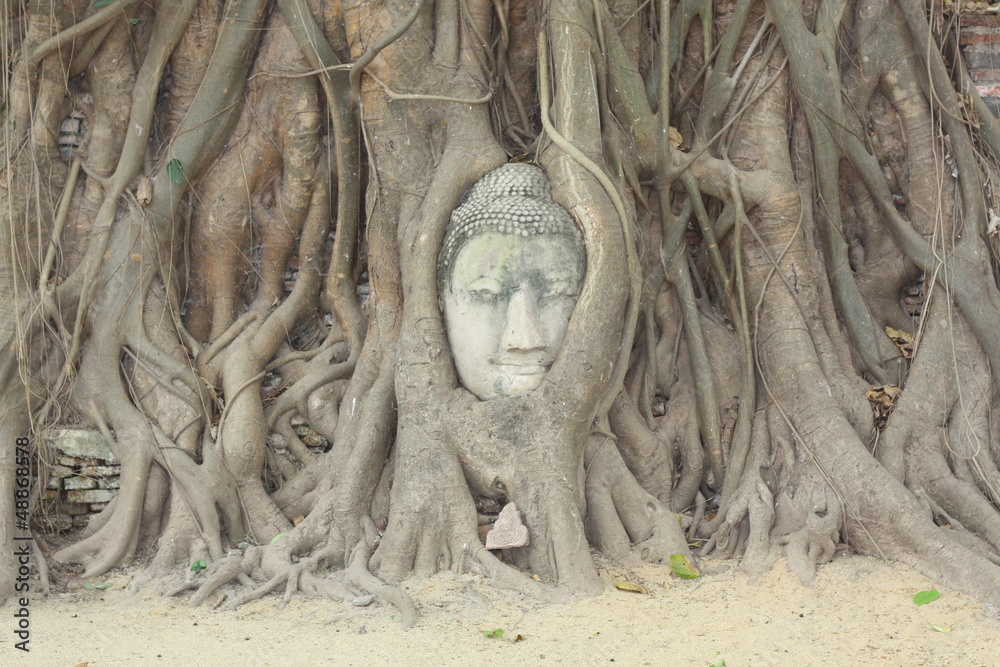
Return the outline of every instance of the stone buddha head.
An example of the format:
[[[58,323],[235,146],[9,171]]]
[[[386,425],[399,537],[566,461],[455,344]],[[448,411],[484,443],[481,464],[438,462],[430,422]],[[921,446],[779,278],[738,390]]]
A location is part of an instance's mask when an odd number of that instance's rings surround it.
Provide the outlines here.
[[[552,200],[548,181],[541,169],[527,164],[506,164],[483,177],[469,189],[461,204],[453,211],[439,256],[438,283],[448,339],[461,383],[481,400],[520,395],[538,388],[561,347],[585,274],[586,256],[582,234],[567,211]]]

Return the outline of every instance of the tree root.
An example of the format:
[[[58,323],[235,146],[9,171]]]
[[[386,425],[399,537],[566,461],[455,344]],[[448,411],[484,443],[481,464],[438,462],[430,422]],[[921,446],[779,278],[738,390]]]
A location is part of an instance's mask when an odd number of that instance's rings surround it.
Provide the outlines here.
[[[401,624],[405,628],[410,628],[416,623],[417,615],[416,609],[408,595],[401,588],[382,582],[369,571],[368,564],[373,546],[366,539],[356,545],[352,551],[349,564],[346,571],[348,580],[355,585],[381,597],[395,606],[402,614]]]
[[[677,553],[690,555],[687,543],[676,516],[665,506],[641,487],[626,466],[615,444],[605,436],[591,436],[585,458],[588,462],[586,484],[588,538],[607,556],[622,563],[662,561]]]

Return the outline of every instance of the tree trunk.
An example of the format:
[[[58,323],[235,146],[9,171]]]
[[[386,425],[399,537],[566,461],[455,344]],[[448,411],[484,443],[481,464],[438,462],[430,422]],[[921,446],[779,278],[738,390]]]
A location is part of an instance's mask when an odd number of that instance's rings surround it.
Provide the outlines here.
[[[495,583],[554,601],[603,591],[590,547],[624,564],[689,561],[715,553],[756,571],[783,557],[805,581],[840,548],[906,560],[954,587],[1000,603],[1000,450],[993,421],[1000,348],[995,228],[1000,126],[942,54],[951,24],[915,0],[651,2],[632,0],[468,1],[168,0],[158,5],[35,0],[5,9],[2,208],[0,407],[0,544],[14,544],[16,438],[31,433],[38,468],[46,458],[38,434],[56,424],[84,422],[103,434],[123,465],[118,497],[56,558],[95,576],[140,555],[153,558],[134,586],[162,580],[171,594],[193,589],[193,605],[233,580],[243,586],[230,607],[277,589],[344,598],[366,589],[399,606],[406,624],[416,612],[397,582],[447,569],[487,572]],[[467,298],[517,304],[519,316],[554,322],[550,298],[569,299],[563,336],[542,363],[539,342],[516,382],[530,388],[481,398],[461,370],[445,301],[451,278],[439,272],[439,257],[477,183],[509,161],[538,165],[548,183],[523,206],[551,206],[586,249],[580,286],[483,288]],[[530,256],[529,216],[501,208],[479,221],[518,258]],[[528,542],[488,551],[479,534],[508,502],[515,504],[525,528],[499,521]],[[16,574],[9,547],[0,558],[0,592],[12,592]],[[68,115],[82,119],[81,136],[69,136]],[[561,259],[539,254],[538,276]]]

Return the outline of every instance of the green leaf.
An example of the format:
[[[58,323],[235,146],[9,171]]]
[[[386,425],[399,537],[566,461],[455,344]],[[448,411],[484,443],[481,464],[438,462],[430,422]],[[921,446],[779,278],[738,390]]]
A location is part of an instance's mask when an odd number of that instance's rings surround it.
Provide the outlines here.
[[[914,602],[918,607],[938,599],[940,595],[936,588],[919,592],[912,598]]]
[[[93,584],[89,584],[85,585],[85,589],[92,590],[104,590],[110,588],[112,585],[112,583],[106,583],[102,584],[97,585]]]
[[[170,178],[174,185],[179,186],[183,185],[184,177],[183,168],[179,159],[174,158],[169,161],[167,167],[167,171]]]
[[[96,0],[93,5],[94,8],[100,8],[109,5],[116,0]]]
[[[931,627],[935,630],[942,633],[947,633],[951,631],[951,626],[945,626],[932,624]]]
[[[129,20],[130,24],[134,25],[138,24],[141,20],[140,18],[130,18]]]
[[[710,665],[708,666],[711,667],[725,667],[726,663],[725,659],[722,659],[717,662]]]
[[[282,532],[275,536],[270,540],[269,544],[273,544],[283,537],[288,534],[286,532]]]
[[[491,639],[494,638],[502,638],[504,635],[504,630],[499,628],[489,631],[485,631],[482,633],[484,637]]]
[[[699,570],[685,554],[679,553],[670,555],[669,559],[672,570],[679,576],[686,579],[692,579],[697,578],[700,574]]]
[[[190,570],[197,574],[206,569],[207,569],[207,563],[203,560],[197,560],[191,563]]]
[[[7,109],[7,102],[5,101],[1,103],[0,104],[0,116],[4,115]]]

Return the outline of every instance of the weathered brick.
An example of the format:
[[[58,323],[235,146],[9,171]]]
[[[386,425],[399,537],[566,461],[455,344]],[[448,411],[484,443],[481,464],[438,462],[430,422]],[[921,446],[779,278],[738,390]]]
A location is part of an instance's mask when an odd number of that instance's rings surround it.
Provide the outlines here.
[[[105,465],[103,466],[88,466],[81,469],[80,474],[91,477],[111,477],[120,475],[121,469],[120,465]]]
[[[1000,69],[1000,54],[996,53],[998,47],[990,46],[983,48],[970,48],[966,50],[967,64],[971,71],[982,70],[993,70]],[[996,41],[1000,44],[1000,38]]]
[[[63,488],[69,490],[88,489],[92,489],[98,486],[97,480],[88,477],[80,476],[71,476],[73,477],[68,477],[63,480]]]
[[[116,476],[111,477],[102,477],[97,479],[97,486],[101,489],[116,489],[120,488],[120,477]]]
[[[980,26],[988,28],[993,28],[1000,29],[1000,16],[984,14],[963,14],[961,17],[961,29],[963,33],[971,27]]]
[[[62,514],[54,514],[50,515],[37,515],[32,518],[32,524],[35,529],[41,532],[51,533],[65,531],[73,527],[73,521],[72,517]]]
[[[91,512],[96,514],[103,510],[109,504],[106,502],[101,502],[97,503],[91,503],[89,506]]]
[[[974,27],[970,28],[963,28],[959,42],[962,46],[974,44],[993,43],[1000,42],[1000,28]]]
[[[989,89],[985,90],[987,87],[981,86],[979,87],[980,94],[983,98],[987,106],[997,118],[1000,118],[1000,86],[993,87],[992,90],[995,92],[990,93]]]
[[[88,506],[84,504],[72,502],[58,502],[54,508],[57,513],[72,515],[78,515],[88,513]]]
[[[972,69],[969,73],[971,80],[977,83],[981,83],[990,84],[996,82],[1000,82],[1000,69],[995,69],[991,70],[985,69]]]
[[[53,476],[50,476],[48,480],[46,488],[52,490],[57,490],[61,488],[61,484],[62,478]]]
[[[43,501],[49,501],[58,500],[60,496],[60,491],[51,489],[47,489],[42,491],[39,498]]]
[[[50,429],[42,434],[43,439],[51,446],[68,455],[82,457],[92,457],[99,460],[115,460],[113,452],[101,434],[97,431],[85,429],[65,429]]]
[[[90,489],[88,490],[72,490],[66,492],[67,500],[72,503],[82,503],[86,504],[100,502],[108,502],[115,496],[116,491],[112,490],[98,489]]]
[[[71,468],[77,468],[88,465],[90,460],[89,458],[63,455],[58,457],[57,456],[57,461],[60,465],[67,466]]]
[[[88,515],[79,515],[73,517],[73,527],[84,527],[88,525],[92,517]]]

